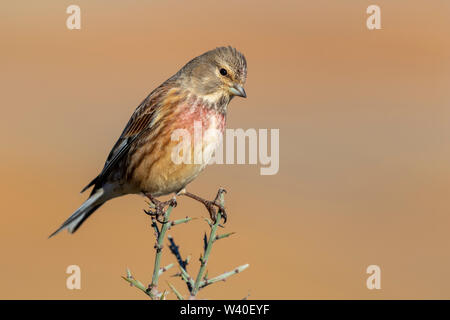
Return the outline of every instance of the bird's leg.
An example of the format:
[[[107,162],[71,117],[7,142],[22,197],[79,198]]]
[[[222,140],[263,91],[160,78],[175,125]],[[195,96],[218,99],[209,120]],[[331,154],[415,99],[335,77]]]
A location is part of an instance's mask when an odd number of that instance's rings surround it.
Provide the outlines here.
[[[163,217],[165,213],[165,207],[167,206],[171,206],[176,207],[177,205],[176,197],[174,197],[167,201],[160,201],[150,194],[144,194],[149,198],[150,202],[154,205],[154,211],[148,210],[149,211],[144,210],[145,213],[151,216],[155,216],[157,221],[161,223],[165,223],[164,221],[160,220],[160,217]]]
[[[211,218],[215,224],[217,217],[217,213],[220,211],[225,223],[226,223],[227,219],[227,214],[225,208],[220,204],[219,200],[222,193],[226,193],[226,190],[222,188],[221,187],[218,191],[216,196],[214,200],[212,201],[207,200],[189,192],[188,192],[184,189],[183,189],[176,194],[179,195],[183,195],[191,198],[204,204],[208,211],[209,211]],[[215,207],[217,207],[217,212],[215,208]]]

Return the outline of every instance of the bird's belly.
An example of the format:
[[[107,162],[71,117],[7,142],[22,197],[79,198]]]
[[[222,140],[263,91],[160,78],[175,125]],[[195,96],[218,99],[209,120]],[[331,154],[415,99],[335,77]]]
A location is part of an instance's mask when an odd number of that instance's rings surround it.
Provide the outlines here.
[[[139,192],[149,193],[155,196],[165,195],[181,190],[199,175],[207,165],[220,142],[224,126],[224,119],[216,117],[212,117],[202,123],[202,132],[200,139],[195,137],[194,129],[190,126],[187,126],[188,139],[179,136],[178,139],[170,138],[171,134],[165,135],[170,137],[165,142],[160,144],[156,149],[153,145],[152,151],[142,158],[141,164],[134,169],[133,176],[134,184],[138,186]],[[182,123],[175,127],[183,129],[187,127]],[[149,148],[153,142],[149,141],[149,146],[144,146],[142,149]],[[184,143],[188,143],[187,147]]]
[[[161,158],[152,165],[147,172],[148,176],[141,181],[141,190],[156,196],[163,195],[178,191],[185,187],[189,183],[203,170],[204,166],[199,164],[188,164],[182,163],[178,164],[173,162],[170,156]]]

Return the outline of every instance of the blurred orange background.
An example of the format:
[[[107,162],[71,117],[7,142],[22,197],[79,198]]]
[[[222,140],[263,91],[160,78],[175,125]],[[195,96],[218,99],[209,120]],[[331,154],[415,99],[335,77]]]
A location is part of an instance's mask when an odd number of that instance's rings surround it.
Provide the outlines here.
[[[247,99],[234,99],[229,107],[228,128],[280,128],[280,171],[274,176],[261,176],[256,165],[212,165],[189,187],[192,192],[212,198],[220,185],[229,190],[226,197],[229,220],[224,231],[237,231],[236,235],[216,243],[208,267],[210,277],[249,262],[249,270],[201,291],[200,298],[239,299],[250,293],[250,299],[335,299],[450,298],[450,172],[449,1],[375,1],[381,8],[382,30],[369,31],[366,27],[366,9],[373,1],[173,1],[11,1],[0,4],[1,64],[0,78],[2,91],[0,128],[3,139],[0,165],[1,187],[0,264],[0,299],[143,299],[147,297],[120,278],[128,266],[139,281],[149,283],[153,268],[154,240],[148,217],[141,210],[146,207],[143,197],[127,196],[108,202],[74,235],[63,233],[50,240],[46,239],[87,197],[78,193],[100,170],[107,155],[136,106],[152,90],[192,58],[219,45],[233,45],[245,54],[248,61]],[[184,255],[193,255],[190,272],[196,271],[206,224],[200,219],[170,230]],[[180,199],[173,217],[208,215],[202,206],[189,199]],[[81,266],[82,290],[67,290],[65,268],[72,264]],[[72,3],[81,7],[81,30],[66,29],[66,8]],[[381,290],[366,289],[366,267],[372,264],[381,266]],[[165,288],[167,278],[186,295],[182,281],[168,277],[173,270],[160,281]],[[163,256],[163,265],[176,261],[166,250]]]

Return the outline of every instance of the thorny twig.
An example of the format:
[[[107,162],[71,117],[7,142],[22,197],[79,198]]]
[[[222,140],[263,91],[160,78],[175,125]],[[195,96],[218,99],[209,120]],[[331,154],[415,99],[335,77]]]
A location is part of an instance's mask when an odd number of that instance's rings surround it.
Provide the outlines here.
[[[190,276],[187,270],[187,266],[190,258],[189,255],[184,261],[181,255],[179,249],[172,237],[168,236],[170,251],[175,257],[179,266],[180,272],[174,275],[180,277],[186,283],[189,293],[189,299],[195,299],[199,291],[203,288],[219,281],[224,281],[229,277],[235,274],[239,273],[248,268],[248,264],[240,266],[230,271],[209,279],[206,268],[214,242],[221,239],[231,236],[234,232],[218,235],[217,232],[218,227],[224,227],[220,223],[224,215],[224,190],[220,188],[215,199],[220,203],[215,217],[212,217],[213,221],[205,218],[211,230],[209,236],[205,235],[203,240],[204,244],[204,253],[200,257],[200,267],[195,279]],[[151,198],[152,203],[148,203],[154,211],[145,211],[151,218],[151,223],[156,239],[155,250],[156,248],[155,260],[153,274],[151,283],[146,287],[132,276],[130,271],[127,268],[127,276],[122,278],[142,291],[152,299],[164,300],[168,292],[164,290],[161,294],[158,290],[158,281],[160,276],[166,271],[175,265],[172,263],[160,269],[162,251],[166,233],[173,226],[191,221],[193,219],[188,217],[173,221],[169,220],[172,209],[176,206],[176,202],[173,200],[165,202],[160,202]],[[169,287],[179,300],[184,300],[183,296],[171,283],[167,282]],[[167,209],[163,210],[166,205],[168,205]],[[159,222],[162,227],[157,227]]]

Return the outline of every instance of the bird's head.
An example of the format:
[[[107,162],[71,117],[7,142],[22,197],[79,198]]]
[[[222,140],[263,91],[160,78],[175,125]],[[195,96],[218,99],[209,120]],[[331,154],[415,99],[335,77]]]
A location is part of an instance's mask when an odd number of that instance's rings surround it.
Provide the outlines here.
[[[189,62],[180,70],[179,75],[182,79],[185,86],[195,94],[202,96],[216,97],[217,98],[226,97],[228,101],[235,96],[246,97],[246,93],[243,87],[245,83],[247,75],[247,64],[244,55],[232,47],[220,47],[207,52],[195,58]]]

